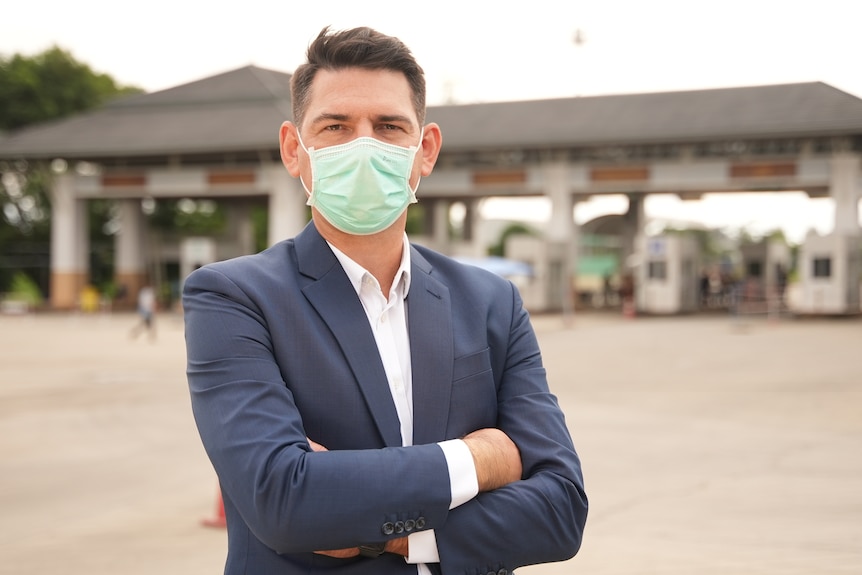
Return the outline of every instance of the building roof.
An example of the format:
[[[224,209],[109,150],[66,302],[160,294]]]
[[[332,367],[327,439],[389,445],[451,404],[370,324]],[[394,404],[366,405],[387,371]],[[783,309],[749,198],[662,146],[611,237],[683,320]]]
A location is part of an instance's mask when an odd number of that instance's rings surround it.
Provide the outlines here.
[[[136,95],[119,99],[97,109],[68,118],[29,127],[7,135],[6,140],[0,140],[0,157],[53,158],[57,157],[91,159],[144,156],[168,156],[174,154],[197,154],[278,149],[278,129],[284,120],[290,119],[289,74],[250,66],[231,71],[154,93]]]
[[[862,99],[820,82],[718,89],[439,106],[428,108],[428,120],[440,123],[444,137],[444,152],[507,148],[564,147],[705,141],[727,139],[857,135],[862,134]],[[291,117],[288,73],[248,66],[158,92],[127,97],[70,118],[29,127],[0,138],[0,158],[117,160],[123,158],[250,152],[277,153],[279,125]]]
[[[822,136],[862,134],[862,99],[820,82],[687,91],[569,98],[548,100],[492,103],[429,108],[428,119],[440,123],[444,136],[444,148],[478,149],[492,147],[536,147],[618,145],[649,143],[689,142],[729,139]]]

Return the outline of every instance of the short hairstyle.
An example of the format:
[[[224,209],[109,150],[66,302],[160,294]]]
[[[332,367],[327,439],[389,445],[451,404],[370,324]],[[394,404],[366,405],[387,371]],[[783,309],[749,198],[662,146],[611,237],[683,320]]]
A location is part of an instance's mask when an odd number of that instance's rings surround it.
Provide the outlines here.
[[[326,26],[309,46],[307,52],[307,62],[297,68],[291,78],[291,95],[294,124],[301,126],[308,107],[312,82],[319,69],[333,71],[351,68],[360,68],[370,70],[389,70],[403,73],[409,84],[413,97],[413,104],[420,126],[424,125],[426,92],[424,73],[408,48],[397,38],[385,35],[368,27],[360,27],[332,33]]]

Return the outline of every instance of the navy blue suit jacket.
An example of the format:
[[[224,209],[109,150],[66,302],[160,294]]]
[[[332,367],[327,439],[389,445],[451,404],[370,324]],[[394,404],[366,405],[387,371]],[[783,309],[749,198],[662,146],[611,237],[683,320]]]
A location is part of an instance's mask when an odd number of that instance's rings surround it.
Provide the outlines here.
[[[227,574],[415,573],[415,568],[396,555],[342,560],[313,554],[314,550],[343,548],[405,536],[414,530],[435,529],[441,562],[432,569],[444,573],[510,572],[520,565],[568,559],[580,546],[587,509],[580,464],[556,398],[549,391],[537,341],[517,290],[507,280],[418,246],[411,246],[411,283],[407,303],[414,390],[414,447],[402,447],[398,420],[376,344],[358,296],[328,245],[311,222],[296,238],[282,242],[261,253],[203,266],[186,279],[183,298],[188,358],[187,372],[195,421],[221,485],[228,525]],[[444,456],[436,442],[456,438],[484,427],[502,428],[520,449],[525,479],[474,499],[450,512],[450,484]],[[311,452],[306,436],[329,448],[329,452]]]

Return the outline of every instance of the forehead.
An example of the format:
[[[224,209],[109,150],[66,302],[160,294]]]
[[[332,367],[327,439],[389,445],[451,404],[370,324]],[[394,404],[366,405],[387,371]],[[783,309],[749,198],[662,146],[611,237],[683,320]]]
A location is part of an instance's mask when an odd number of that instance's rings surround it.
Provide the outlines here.
[[[409,117],[418,125],[418,120],[413,104],[413,95],[408,82],[403,73],[391,70],[370,70],[359,68],[348,68],[337,70],[319,70],[312,81],[305,119],[310,120],[322,114],[334,114],[350,116],[379,115],[400,115]]]

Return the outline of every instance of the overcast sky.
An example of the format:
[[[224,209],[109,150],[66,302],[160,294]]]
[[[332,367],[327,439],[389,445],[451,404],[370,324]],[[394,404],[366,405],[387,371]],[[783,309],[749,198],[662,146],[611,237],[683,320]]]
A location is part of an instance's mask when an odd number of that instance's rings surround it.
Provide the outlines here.
[[[429,105],[452,101],[460,103],[822,81],[862,98],[862,0],[726,0],[720,3],[688,0],[533,0],[526,2],[436,0],[432,2],[315,0],[310,2],[251,0],[223,3],[194,0],[152,0],[141,3],[94,0],[17,0],[4,4],[0,26],[0,53],[8,57],[15,53],[31,55],[55,45],[70,51],[74,57],[126,84],[156,91],[250,64],[290,73],[303,59],[306,45],[326,25],[340,29],[365,24],[402,39],[412,50],[427,73]],[[806,205],[798,217],[826,212],[827,223],[801,223],[796,228],[832,228],[829,210]],[[715,214],[716,206],[702,211]]]

